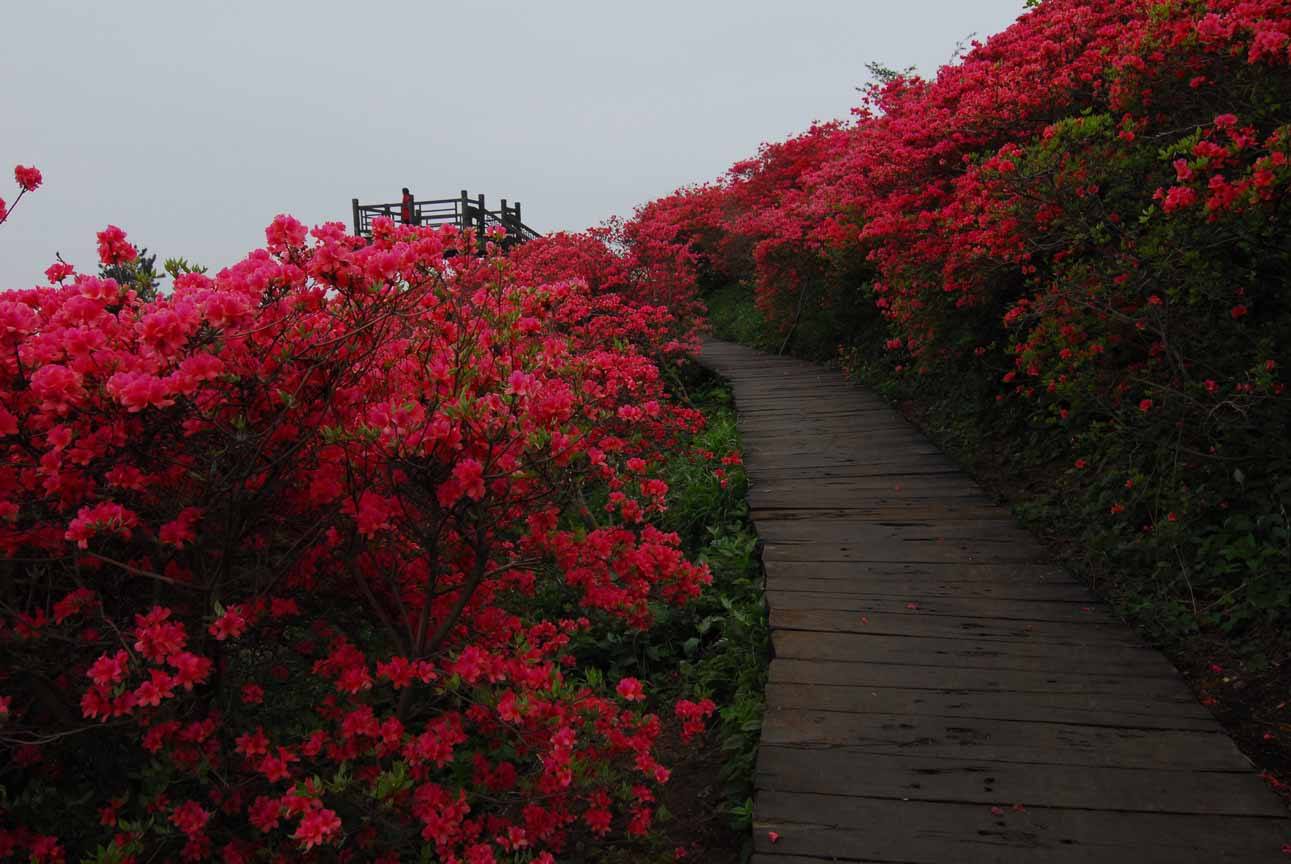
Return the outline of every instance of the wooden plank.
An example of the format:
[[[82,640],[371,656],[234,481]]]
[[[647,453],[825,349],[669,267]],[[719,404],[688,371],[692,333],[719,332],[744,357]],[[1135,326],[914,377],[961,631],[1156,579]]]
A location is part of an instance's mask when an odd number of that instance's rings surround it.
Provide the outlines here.
[[[789,864],[795,860],[856,861],[908,864],[1092,864],[1284,864],[1286,858],[1280,851],[1286,837],[1284,820],[1259,816],[1187,815],[1036,807],[1017,812],[1001,803],[998,813],[980,803],[904,801],[765,791],[758,796],[759,811],[754,824],[755,861]]]
[[[986,500],[980,491],[969,488],[951,489],[947,487],[914,489],[893,488],[887,484],[879,484],[880,488],[862,489],[818,488],[813,490],[805,487],[795,490],[760,488],[755,485],[750,485],[749,502],[755,508],[781,508],[798,506],[806,499],[823,508],[834,508],[858,505],[870,507],[881,506],[901,507],[903,502],[914,499],[924,500],[935,497],[941,500],[961,499],[965,502],[979,502]]]
[[[792,415],[794,409],[800,407],[814,417],[826,417],[865,412],[880,412],[888,416],[892,415],[891,407],[879,399],[859,397],[854,387],[812,385],[809,393],[797,396],[769,390],[755,392],[747,388],[741,388],[737,395],[739,400],[737,406],[741,412],[760,417],[780,418]]]
[[[1006,542],[1041,550],[1033,535],[1017,527],[1013,521],[999,518],[979,518],[950,522],[931,520],[912,520],[887,517],[880,520],[831,519],[803,520],[764,520],[757,525],[758,536],[765,542],[804,542],[824,544],[839,542],[867,543],[891,540],[903,542],[940,545],[953,542],[966,548],[976,542],[995,544]]]
[[[802,609],[785,609],[771,606],[770,621],[773,630],[792,631],[826,634],[859,634],[867,636],[908,636],[982,640],[994,643],[1049,643],[1060,646],[1099,645],[1122,645],[1143,648],[1143,643],[1133,631],[1119,622],[1050,622],[940,615],[865,613],[838,610]]]
[[[1143,678],[1131,673],[1118,673],[1107,670],[1053,670],[945,667],[922,664],[891,664],[826,661],[776,657],[768,667],[769,682],[853,687],[952,690],[975,692],[1044,693],[1147,698],[1160,702],[1162,712],[1174,712],[1179,703],[1196,700],[1178,675]]]
[[[772,642],[776,657],[863,663],[887,663],[936,665],[948,668],[990,668],[1026,671],[1057,671],[1080,668],[1099,668],[1119,674],[1130,672],[1142,676],[1173,677],[1178,673],[1159,653],[1149,648],[1095,643],[1077,644],[995,640],[977,637],[957,638],[874,634],[830,633],[784,630],[772,630]]]
[[[949,581],[969,581],[1002,584],[1010,582],[1064,584],[1076,584],[1069,574],[1048,562],[992,562],[976,563],[859,561],[855,562],[802,562],[766,561],[764,565],[768,575],[783,575],[807,578],[849,581],[887,578],[916,580],[923,579],[939,579]]]
[[[907,461],[923,461],[934,460],[949,465],[953,464],[931,443],[913,444],[896,448],[856,448],[854,439],[847,448],[830,450],[803,441],[803,436],[765,439],[759,444],[754,442],[758,440],[741,438],[741,449],[748,457],[764,460],[767,471],[780,467],[808,467],[816,465],[859,465],[880,464]]]
[[[886,419],[882,413],[862,412],[825,418],[814,418],[800,411],[795,417],[787,415],[777,422],[764,418],[760,424],[763,431],[750,439],[754,444],[795,445],[809,437],[823,450],[842,450],[873,449],[875,439],[888,438],[898,451],[913,443],[914,430],[902,419]]]
[[[754,476],[749,485],[763,496],[778,494],[789,500],[813,500],[812,494],[827,491],[847,494],[855,498],[862,495],[871,496],[878,500],[918,497],[915,493],[923,493],[922,497],[961,496],[983,496],[982,489],[954,471],[930,475],[910,475],[894,479],[886,476],[837,478],[833,479],[799,479],[761,480]]]
[[[744,445],[751,453],[773,457],[792,454],[822,454],[831,458],[865,459],[882,453],[889,456],[919,455],[929,443],[911,438],[911,431],[895,425],[885,429],[858,429],[855,424],[839,424],[839,428],[825,433],[815,429],[813,434],[807,433],[801,424],[791,427],[787,424],[782,430],[769,429],[761,434],[749,436]]]
[[[1033,600],[967,597],[957,592],[927,597],[912,591],[903,592],[897,597],[829,591],[812,591],[781,590],[768,586],[766,596],[769,607],[780,611],[803,610],[819,610],[868,616],[872,622],[876,615],[916,615],[1032,622],[1087,623],[1110,623],[1120,621],[1105,606],[1058,600]],[[910,602],[917,602],[917,610],[909,609]]]
[[[1045,763],[1017,765],[950,758],[862,754],[766,747],[759,754],[755,783],[758,790],[903,800],[972,802],[1011,809],[1013,805],[1204,815],[1209,814],[1282,817],[1286,811],[1247,771],[1196,771],[1055,765]]]
[[[862,440],[854,429],[837,433],[838,440],[831,443],[823,432],[799,430],[774,438],[755,439],[742,442],[742,450],[747,460],[756,466],[772,469],[783,463],[790,464],[795,460],[801,461],[811,458],[821,464],[834,463],[887,463],[922,460],[936,455],[930,445],[911,445],[908,441],[908,433],[898,430],[885,433],[869,433]],[[805,446],[807,439],[813,443]]]
[[[1216,727],[1211,731],[1137,728],[996,719],[949,718],[898,714],[863,714],[786,708],[769,710],[764,718],[761,741],[763,746],[787,746],[810,750],[828,749],[843,752],[965,758],[1011,764],[1032,763],[1212,771],[1247,769],[1250,764],[1226,735]]]
[[[918,540],[906,541],[897,538],[871,539],[863,535],[845,545],[825,542],[805,543],[774,542],[765,544],[762,552],[764,560],[783,562],[870,562],[973,563],[1039,562],[1046,560],[1042,549],[1034,546],[1023,546],[1003,540],[981,540],[938,543]]]
[[[782,575],[767,575],[766,589],[771,592],[810,593],[824,593],[838,596],[869,597],[898,600],[903,604],[912,600],[925,601],[948,598],[1050,601],[1080,604],[1079,608],[1095,608],[1087,589],[1070,582],[1017,581],[1002,583],[979,580],[952,580],[928,577],[918,578],[883,577],[833,578],[828,579]]]
[[[916,517],[903,514],[899,516],[881,515],[877,516],[859,515],[854,508],[825,509],[813,511],[761,510],[758,528],[759,534],[768,528],[773,531],[797,528],[807,531],[900,531],[918,539],[940,542],[949,537],[972,539],[984,535],[1025,537],[1028,542],[1034,542],[1034,535],[1018,526],[1013,517],[994,506],[984,505],[959,518]]]
[[[754,508],[749,512],[756,523],[765,519],[776,521],[809,521],[816,518],[828,519],[883,520],[939,520],[944,522],[995,517],[1001,511],[986,498],[966,499],[960,498],[948,500],[909,498],[882,505],[857,502],[846,506],[826,507],[810,507],[802,505]]]
[[[955,470],[934,460],[919,462],[912,459],[908,461],[849,466],[771,469],[756,470],[760,482],[775,483],[786,481],[802,481],[813,480],[832,483],[853,478],[914,477],[931,477],[952,475]]]
[[[912,427],[902,421],[891,421],[878,426],[860,423],[856,418],[835,418],[827,422],[823,420],[814,421],[801,415],[793,420],[786,419],[778,423],[759,423],[760,431],[746,436],[750,446],[770,450],[804,451],[809,448],[835,455],[869,455],[875,453],[881,443],[896,453],[927,446],[931,443],[917,436]],[[803,424],[812,424],[810,431]]]
[[[773,559],[764,560],[767,589],[773,591],[827,592],[845,594],[872,594],[901,597],[907,602],[924,598],[961,595],[967,598],[1051,599],[1077,602],[1092,609],[1095,601],[1087,588],[1073,581],[1068,574],[1047,564],[1026,562],[957,562],[873,562],[853,561],[815,562]]]
[[[1111,696],[1084,691],[1068,692],[996,690],[938,689],[919,689],[904,687],[864,687],[830,686],[776,681],[767,684],[767,703],[775,710],[796,709],[850,713],[875,713],[896,715],[998,719],[1123,727],[1215,731],[1219,728],[1213,717],[1186,692],[1180,693],[1185,698],[1167,703],[1159,698],[1146,698],[1141,695]]]

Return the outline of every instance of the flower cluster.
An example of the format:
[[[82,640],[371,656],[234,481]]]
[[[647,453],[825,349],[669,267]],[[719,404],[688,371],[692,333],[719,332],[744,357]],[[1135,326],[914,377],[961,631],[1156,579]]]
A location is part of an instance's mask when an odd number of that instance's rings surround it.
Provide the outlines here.
[[[5,222],[14,208],[25,194],[36,190],[42,185],[43,177],[40,170],[32,166],[24,166],[19,164],[14,167],[14,175],[19,191],[12,204],[6,205],[4,200],[0,197],[0,225]]]
[[[551,861],[580,832],[647,831],[656,787],[669,776],[654,752],[661,728],[643,684],[626,678],[610,693],[577,665],[573,642],[598,628],[649,628],[658,607],[694,599],[711,577],[651,522],[667,500],[659,455],[701,428],[703,415],[669,400],[663,365],[682,361],[693,338],[670,310],[639,301],[646,289],[591,238],[554,239],[512,260],[471,233],[377,223],[370,243],[331,223],[312,229],[282,215],[266,230],[266,246],[214,275],[179,273],[171,289],[148,300],[112,279],[52,266],[47,286],[0,294],[0,539],[10,589],[0,601],[0,781],[8,792],[0,816],[0,856],[56,862],[112,848],[112,860],[303,860],[344,849],[344,860]],[[97,238],[105,270],[138,255],[122,229],[109,226]],[[691,735],[712,707],[678,708]]]

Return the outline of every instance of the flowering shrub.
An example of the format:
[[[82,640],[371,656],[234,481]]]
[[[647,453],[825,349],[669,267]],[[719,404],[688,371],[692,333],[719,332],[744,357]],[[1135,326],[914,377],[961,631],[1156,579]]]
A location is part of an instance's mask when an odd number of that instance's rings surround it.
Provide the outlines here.
[[[702,415],[668,401],[659,364],[678,360],[688,342],[671,313],[589,285],[575,254],[548,250],[540,267],[504,258],[489,238],[377,221],[371,244],[330,223],[311,230],[283,215],[266,229],[266,247],[214,275],[179,272],[170,292],[147,300],[112,279],[51,267],[49,286],[0,294],[0,550],[6,559],[0,635],[7,662],[0,674],[0,858],[42,861],[333,860],[551,861],[577,835],[648,831],[655,788],[669,776],[654,754],[662,720],[640,708],[644,685],[629,678],[601,688],[575,666],[570,640],[596,627],[649,628],[656,609],[694,599],[709,579],[652,520],[666,503],[659,454],[702,424]],[[138,255],[124,232],[112,226],[98,235],[101,263],[120,266]],[[691,735],[714,706],[687,702],[676,709]]]
[[[19,164],[14,167],[14,177],[19,189],[18,193],[11,204],[7,205],[4,200],[0,197],[0,224],[6,222],[10,214],[24,195],[39,188],[43,181],[42,173],[36,168]]]
[[[886,352],[888,375],[947,378],[982,381],[1001,401],[999,429],[1051,430],[1034,451],[1069,466],[1077,457],[1100,469],[1064,478],[1101,532],[1100,548],[1146,572],[1172,570],[1195,613],[1205,600],[1231,627],[1251,615],[1291,613],[1291,597],[1273,576],[1288,568],[1287,455],[1281,433],[1291,422],[1282,373],[1289,361],[1287,189],[1291,181],[1291,117],[1283,94],[1291,91],[1291,3],[1286,0],[1042,0],[1004,32],[979,45],[932,80],[896,75],[872,87],[850,122],[822,126],[762,150],[712,185],[686,189],[639,209],[633,230],[672,239],[693,254],[708,285],[748,282],[769,322],[788,330],[804,313],[861,356]],[[1200,572],[1206,596],[1195,596]]]
[[[666,309],[672,314],[678,334],[692,336],[703,307],[696,301],[697,274],[695,256],[688,247],[669,234],[658,236],[642,223],[636,222],[625,225],[611,219],[606,225],[577,234],[561,232],[536,239],[517,248],[511,256],[519,277],[538,282],[576,277],[584,280],[594,294],[613,292],[635,303]]]

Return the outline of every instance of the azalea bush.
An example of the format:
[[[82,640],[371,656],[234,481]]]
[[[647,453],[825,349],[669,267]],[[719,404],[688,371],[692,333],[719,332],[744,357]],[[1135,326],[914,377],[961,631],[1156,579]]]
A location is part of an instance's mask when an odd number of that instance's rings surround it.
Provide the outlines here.
[[[669,225],[636,221],[626,224],[610,218],[605,224],[580,233],[558,232],[526,243],[516,248],[510,257],[519,275],[532,280],[581,278],[594,293],[613,292],[632,302],[667,309],[678,323],[678,333],[693,336],[701,317],[702,305],[697,301],[698,257],[686,243],[678,242]]]
[[[1283,375],[1290,358],[1288,190],[1291,178],[1291,3],[1286,0],[1042,0],[1010,27],[927,79],[908,74],[881,75],[849,121],[817,126],[785,142],[767,145],[712,184],[684,189],[638,210],[635,230],[683,245],[693,256],[705,289],[726,303],[735,284],[765,323],[761,344],[837,356],[872,382],[899,382],[900,395],[958,402],[980,434],[1010,440],[1062,490],[1066,533],[1078,534],[1101,568],[1121,567],[1151,595],[1144,612],[1159,616],[1172,603],[1186,609],[1186,617],[1232,628],[1291,620],[1291,593],[1283,578],[1291,567],[1291,467],[1284,441],[1291,411]],[[749,315],[722,309],[720,318],[749,332]]]
[[[726,384],[706,370],[690,369],[684,383],[691,402],[705,412],[706,427],[692,439],[694,446],[673,451],[662,472],[670,487],[668,511],[662,515],[661,525],[681,536],[682,546],[711,568],[713,583],[695,603],[658,609],[654,628],[647,634],[621,629],[581,634],[573,641],[581,666],[604,670],[611,680],[630,676],[655,683],[655,693],[680,694],[674,708],[684,739],[703,732],[708,714],[717,714],[716,734],[704,742],[710,750],[689,751],[686,769],[693,777],[680,794],[698,791],[700,800],[718,793],[725,799],[721,810],[695,812],[696,800],[674,802],[673,811],[687,828],[715,821],[723,835],[727,825],[743,835],[726,839],[736,849],[749,842],[754,770],[770,650],[770,640],[756,532],[749,515],[747,490],[732,394]],[[705,774],[700,789],[694,791],[696,760]]]
[[[282,215],[266,231],[266,246],[214,275],[176,266],[171,288],[143,298],[132,286],[56,263],[47,286],[0,294],[0,638],[0,860],[200,860],[548,861],[581,838],[649,831],[657,789],[670,773],[656,758],[662,719],[644,710],[648,684],[631,677],[606,682],[580,668],[570,645],[600,630],[646,630],[660,610],[692,601],[711,578],[707,567],[686,560],[678,536],[659,527],[669,489],[660,475],[664,457],[703,425],[701,413],[670,401],[660,366],[683,361],[692,339],[670,310],[624,297],[616,283],[594,284],[568,248],[510,261],[492,237],[376,221],[370,243],[331,223],[311,230]],[[101,266],[126,269],[139,253],[118,227],[98,234]],[[687,699],[675,710],[694,735],[715,705]]]

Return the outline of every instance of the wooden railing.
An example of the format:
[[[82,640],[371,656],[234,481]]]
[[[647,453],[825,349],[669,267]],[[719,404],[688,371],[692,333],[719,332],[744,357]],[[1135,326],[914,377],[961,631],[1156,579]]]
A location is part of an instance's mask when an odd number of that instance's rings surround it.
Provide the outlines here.
[[[455,225],[462,229],[473,227],[481,232],[493,224],[506,228],[508,242],[517,243],[537,238],[540,234],[522,222],[520,201],[509,204],[506,199],[501,199],[500,207],[494,211],[487,208],[483,193],[473,197],[464,189],[457,198],[412,201],[409,223],[416,225]],[[362,205],[356,197],[352,201],[354,230],[356,235],[370,236],[373,218],[385,216],[400,224],[405,221],[402,202]]]

